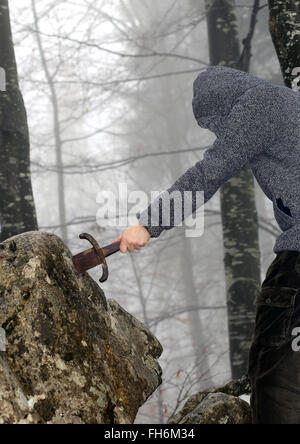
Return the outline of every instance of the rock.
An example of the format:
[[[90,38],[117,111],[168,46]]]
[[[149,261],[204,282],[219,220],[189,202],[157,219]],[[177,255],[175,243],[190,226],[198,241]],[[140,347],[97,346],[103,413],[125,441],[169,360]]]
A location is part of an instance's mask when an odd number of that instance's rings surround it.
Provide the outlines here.
[[[169,419],[169,424],[252,424],[251,410],[249,404],[238,397],[244,394],[249,393],[250,387],[248,379],[245,377],[237,381],[233,381],[223,387],[212,392],[200,392],[190,397],[184,406],[182,410]]]
[[[237,380],[231,381],[223,387],[216,390],[217,392],[221,392],[230,395],[237,397],[244,395],[250,395],[251,393],[251,387],[249,379],[247,376],[244,376]]]
[[[74,423],[90,423],[121,424],[133,423],[139,408],[161,383],[161,369],[156,360],[162,353],[162,346],[146,327],[123,309],[113,300],[106,300],[103,291],[87,274],[77,275],[72,262],[70,253],[60,239],[50,233],[30,232],[7,240],[0,245],[0,325],[7,333],[7,353],[1,353],[0,370],[0,423],[17,423],[21,421],[59,424]]]
[[[7,363],[3,353],[0,353],[0,424],[27,424],[40,423],[41,421],[37,414],[32,414],[29,407],[27,399],[22,390],[19,384],[12,373]]]

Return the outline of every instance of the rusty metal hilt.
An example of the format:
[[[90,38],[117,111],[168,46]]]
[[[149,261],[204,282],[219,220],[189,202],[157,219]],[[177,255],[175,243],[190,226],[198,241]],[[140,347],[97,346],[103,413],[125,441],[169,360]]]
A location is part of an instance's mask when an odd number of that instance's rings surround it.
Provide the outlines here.
[[[81,239],[86,239],[91,243],[93,248],[78,254],[72,258],[75,266],[78,273],[81,273],[90,269],[98,265],[102,265],[103,272],[99,282],[104,283],[108,278],[109,273],[108,270],[108,266],[105,258],[115,253],[120,250],[120,242],[114,243],[103,248],[100,247],[98,243],[91,235],[86,233],[82,233],[79,237]]]
[[[79,235],[80,239],[85,239],[89,241],[92,245],[94,249],[96,254],[101,262],[102,268],[103,271],[102,276],[99,280],[101,283],[105,282],[108,278],[109,273],[108,270],[108,266],[103,252],[97,241],[89,234],[85,233],[83,233]]]

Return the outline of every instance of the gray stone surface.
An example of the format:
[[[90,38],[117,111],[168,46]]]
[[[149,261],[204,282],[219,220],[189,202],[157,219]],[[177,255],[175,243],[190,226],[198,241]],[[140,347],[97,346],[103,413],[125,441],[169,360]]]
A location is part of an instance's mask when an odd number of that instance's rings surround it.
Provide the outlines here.
[[[107,300],[102,290],[87,274],[77,275],[73,266],[70,253],[60,239],[51,234],[31,232],[7,240],[0,245],[0,327],[6,331],[6,353],[1,353],[0,368],[0,423],[36,422],[49,423],[132,423],[140,407],[161,383],[161,369],[157,361],[162,352],[162,346],[146,327],[123,309],[113,300]]]
[[[200,392],[195,394],[190,397],[181,410],[169,419],[169,424],[252,424],[251,410],[249,404],[238,397],[244,394],[248,394],[250,390],[249,380],[245,377],[239,380],[231,382],[225,386],[213,392]]]

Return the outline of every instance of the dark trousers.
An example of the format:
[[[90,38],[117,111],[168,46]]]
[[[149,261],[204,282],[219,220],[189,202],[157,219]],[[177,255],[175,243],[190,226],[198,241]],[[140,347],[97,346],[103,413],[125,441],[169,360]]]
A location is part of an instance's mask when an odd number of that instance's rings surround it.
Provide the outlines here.
[[[252,388],[251,403],[254,424],[300,424],[300,252],[294,251],[286,251],[278,253],[268,270],[265,280],[255,302],[257,310],[255,333],[249,356],[249,376]]]

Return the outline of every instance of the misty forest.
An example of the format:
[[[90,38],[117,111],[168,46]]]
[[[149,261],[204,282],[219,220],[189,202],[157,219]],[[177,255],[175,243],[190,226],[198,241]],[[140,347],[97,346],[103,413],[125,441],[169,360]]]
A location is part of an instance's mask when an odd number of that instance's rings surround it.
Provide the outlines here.
[[[190,167],[201,159],[206,148],[214,143],[215,134],[198,126],[192,111],[193,83],[198,74],[211,65],[227,66],[251,73],[273,83],[292,87],[291,69],[300,65],[299,36],[300,11],[299,2],[283,2],[278,0],[30,0],[0,0],[0,65],[6,77],[6,91],[1,91],[0,126],[0,208],[1,242],[26,232],[37,231],[54,234],[60,238],[73,255],[90,247],[87,241],[79,238],[80,233],[90,233],[102,247],[112,243],[128,225],[138,222],[132,215],[151,203],[151,193],[165,190]],[[112,299],[144,326],[161,344],[163,351],[158,361],[162,371],[162,382],[145,391],[144,400],[130,417],[137,424],[165,424],[177,414],[191,396],[202,391],[213,390],[245,375],[255,318],[254,300],[268,267],[274,258],[273,247],[280,230],[274,218],[271,201],[262,193],[249,167],[224,184],[203,209],[204,221],[203,233],[196,237],[187,237],[184,227],[176,227],[133,254],[116,253],[108,259],[109,279],[100,286],[108,300]],[[126,208],[122,192],[127,186],[127,193],[142,192],[149,200],[131,199]],[[89,271],[89,291],[99,284],[101,266]],[[49,408],[39,398],[37,411],[45,421],[50,420]],[[74,353],[55,366],[62,372],[74,362]],[[13,316],[6,322],[0,318],[0,325],[7,333]],[[20,378],[22,389],[30,393],[25,376]],[[23,296],[22,309],[26,311],[31,298]],[[13,350],[14,355],[25,354],[25,347]],[[75,378],[73,368],[73,378],[79,387],[85,386],[79,377]],[[292,38],[292,29],[298,29],[298,41]],[[10,244],[10,254],[17,254],[15,244]],[[23,311],[14,325],[22,325]],[[105,203],[112,206],[105,213],[102,208]],[[120,328],[120,335],[125,333],[125,327]],[[117,215],[112,216],[117,203]]]

